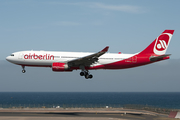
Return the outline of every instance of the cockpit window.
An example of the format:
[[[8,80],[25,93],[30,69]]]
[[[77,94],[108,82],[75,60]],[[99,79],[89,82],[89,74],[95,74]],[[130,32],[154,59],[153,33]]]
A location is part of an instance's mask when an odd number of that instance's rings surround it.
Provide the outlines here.
[[[11,54],[11,56],[14,56],[14,54]]]

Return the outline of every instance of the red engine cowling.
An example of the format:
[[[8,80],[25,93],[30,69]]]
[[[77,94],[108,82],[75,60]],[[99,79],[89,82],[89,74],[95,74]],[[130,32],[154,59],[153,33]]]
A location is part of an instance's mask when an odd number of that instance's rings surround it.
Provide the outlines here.
[[[73,71],[71,70],[70,70],[67,64],[66,63],[54,62],[52,65],[52,70],[55,71]]]

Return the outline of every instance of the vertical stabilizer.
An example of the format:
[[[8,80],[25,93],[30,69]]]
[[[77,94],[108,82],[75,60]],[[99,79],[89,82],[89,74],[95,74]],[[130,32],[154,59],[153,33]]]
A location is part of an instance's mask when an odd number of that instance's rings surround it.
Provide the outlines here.
[[[174,30],[166,30],[156,38],[148,47],[138,54],[146,54],[159,55],[163,55],[165,54],[171,39],[174,32]]]

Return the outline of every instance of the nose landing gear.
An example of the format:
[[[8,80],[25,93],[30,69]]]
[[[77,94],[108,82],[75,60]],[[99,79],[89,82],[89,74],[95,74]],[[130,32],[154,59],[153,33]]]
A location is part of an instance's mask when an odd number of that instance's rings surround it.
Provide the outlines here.
[[[22,69],[22,73],[25,73],[26,72],[25,67],[26,66],[22,66],[23,70]]]

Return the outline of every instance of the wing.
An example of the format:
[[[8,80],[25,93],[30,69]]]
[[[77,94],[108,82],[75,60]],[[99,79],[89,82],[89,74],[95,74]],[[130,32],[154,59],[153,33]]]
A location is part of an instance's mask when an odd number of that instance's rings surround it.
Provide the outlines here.
[[[94,63],[98,61],[98,57],[99,57],[108,51],[109,47],[108,45],[107,47],[106,47],[102,50],[101,51],[87,56],[72,60],[67,62],[67,64],[71,67],[79,67],[81,65],[85,66],[89,66]]]

